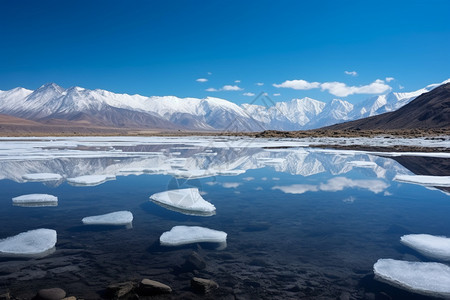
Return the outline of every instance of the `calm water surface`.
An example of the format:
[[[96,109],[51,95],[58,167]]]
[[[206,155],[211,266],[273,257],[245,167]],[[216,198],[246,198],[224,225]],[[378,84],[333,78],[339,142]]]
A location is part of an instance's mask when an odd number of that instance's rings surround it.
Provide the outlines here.
[[[32,297],[38,289],[56,286],[63,288],[70,294],[87,299],[98,299],[109,283],[150,278],[170,285],[174,290],[173,298],[197,297],[188,289],[192,276],[214,279],[221,287],[211,298],[267,299],[326,298],[348,297],[352,299],[392,297],[398,299],[422,299],[374,280],[372,266],[380,257],[414,261],[429,261],[424,257],[399,243],[403,234],[420,233],[450,236],[450,196],[443,190],[393,181],[395,174],[414,174],[394,159],[354,152],[324,151],[296,146],[280,149],[263,149],[261,144],[221,144],[218,148],[214,143],[171,139],[165,141],[157,139],[151,143],[89,142],[36,142],[32,148],[29,141],[16,142],[0,151],[0,239],[36,228],[49,228],[57,231],[58,239],[55,253],[40,259],[0,257],[0,287],[9,289],[13,295],[24,298]],[[197,186],[205,199],[216,206],[216,215],[207,217],[188,215],[167,209],[149,200],[149,195],[171,189]],[[201,226],[226,232],[228,236],[226,249],[217,249],[217,244],[197,243],[175,247],[164,247],[158,242],[161,234],[178,225]],[[81,218],[122,210],[132,211],[134,217],[132,228],[108,226],[87,226],[82,224]],[[11,198],[28,193],[45,193],[59,197],[58,207],[13,207]],[[116,179],[96,186],[73,186],[67,183],[66,178],[94,174],[116,175]],[[28,182],[21,177],[26,174],[49,172],[60,174],[65,178],[57,182]],[[185,260],[195,250],[206,262],[206,269],[194,270],[184,267]],[[362,168],[355,161],[374,162]],[[445,166],[439,170],[445,172],[450,173]]]

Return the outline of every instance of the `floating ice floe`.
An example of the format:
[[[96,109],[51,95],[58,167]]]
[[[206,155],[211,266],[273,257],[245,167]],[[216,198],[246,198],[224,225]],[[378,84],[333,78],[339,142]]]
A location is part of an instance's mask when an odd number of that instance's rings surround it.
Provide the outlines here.
[[[116,178],[115,175],[84,175],[86,176],[82,176],[71,178],[67,178],[67,182],[73,185],[88,186],[93,186],[101,184],[109,180],[113,180]]]
[[[427,186],[431,186],[450,187],[450,176],[437,176],[417,175],[396,175],[393,179],[397,181],[409,183],[422,185]]]
[[[50,254],[54,252],[57,239],[57,234],[55,230],[47,229],[37,229],[21,233],[17,235],[0,240],[0,256],[11,256],[34,257],[42,257]]]
[[[450,267],[444,264],[433,262],[412,262],[389,259],[379,259],[374,265],[375,278],[397,287],[427,296],[450,297]]]
[[[86,217],[82,219],[83,224],[88,225],[115,225],[119,226],[124,225],[129,225],[131,224],[133,220],[133,216],[131,212],[127,211],[117,211],[119,212],[115,212],[102,215],[92,216]]]
[[[165,232],[161,235],[160,240],[161,245],[168,246],[176,246],[194,243],[208,242],[213,243],[217,243],[221,244],[221,249],[224,249],[226,247],[226,243],[227,233],[220,231],[214,230],[207,228],[195,226],[175,226],[169,231]]]
[[[182,189],[171,190],[154,194],[149,197],[156,203],[166,208],[180,212],[184,214],[193,215],[209,216],[214,215],[216,209],[214,205],[203,199],[199,192],[198,188],[188,188]]]
[[[378,165],[374,162],[370,161],[351,161],[346,164],[356,167],[368,168],[375,167]]]
[[[57,181],[63,178],[62,177],[60,174],[52,173],[34,173],[32,174],[26,174],[21,177],[24,179],[30,181]]]
[[[411,234],[409,235],[405,235],[401,237],[401,243],[407,246],[412,248],[425,256],[436,259],[446,261],[450,261],[450,238],[445,237],[441,236],[435,236],[427,234]]]
[[[57,206],[58,202],[58,198],[55,196],[47,194],[25,194],[27,195],[23,195],[16,197],[12,198],[13,205],[20,206]]]

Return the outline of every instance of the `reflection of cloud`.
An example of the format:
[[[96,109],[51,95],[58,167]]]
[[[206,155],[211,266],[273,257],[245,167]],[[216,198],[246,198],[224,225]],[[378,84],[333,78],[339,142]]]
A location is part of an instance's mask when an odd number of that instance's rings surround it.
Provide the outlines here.
[[[351,196],[342,200],[344,203],[353,203],[356,199],[355,197]]]
[[[263,187],[260,186],[254,189],[258,191],[263,190]]]
[[[390,191],[385,191],[384,194],[384,196],[392,196],[392,193],[388,192]]]
[[[292,184],[294,185],[286,186],[275,186],[271,189],[274,190],[279,189],[285,193],[294,194],[302,194],[309,191],[318,191],[318,186],[314,185],[300,184]]]
[[[302,194],[309,191],[329,191],[333,192],[340,191],[346,188],[357,188],[366,189],[374,193],[379,193],[385,190],[389,185],[383,181],[379,180],[355,180],[344,177],[334,177],[326,182],[319,185],[296,184],[287,186],[275,186],[272,188],[273,190],[278,189],[285,193],[296,194]]]
[[[375,193],[379,193],[388,187],[388,184],[383,181],[379,180],[355,180],[344,177],[335,177],[331,179],[326,183],[320,184],[320,190],[325,191],[340,191],[346,188],[358,188],[367,189]]]
[[[266,181],[267,179],[267,177],[262,177],[261,179],[262,181]]]
[[[221,185],[225,188],[236,188],[240,186],[241,184],[242,183],[232,182],[227,182],[225,183],[224,183]]]
[[[244,178],[243,179],[243,180],[248,181],[252,181],[256,178],[252,177],[246,177]]]
[[[212,186],[217,184],[217,182],[213,181],[208,181],[210,182],[205,182],[206,185]]]
[[[273,177],[272,180],[274,181],[278,181],[281,179],[277,177]]]

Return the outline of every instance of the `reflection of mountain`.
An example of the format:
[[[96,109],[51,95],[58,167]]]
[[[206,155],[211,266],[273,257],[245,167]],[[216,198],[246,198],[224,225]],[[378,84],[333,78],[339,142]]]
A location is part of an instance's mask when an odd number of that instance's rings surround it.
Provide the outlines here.
[[[417,175],[445,176],[450,176],[450,159],[431,157],[417,157],[403,156],[401,157],[394,157],[392,158],[409,170],[413,173]],[[450,192],[450,187],[437,187],[440,189],[447,192]]]
[[[344,174],[356,169],[364,175],[390,180],[397,174],[409,174],[410,172],[391,159],[365,154],[350,154],[342,152],[326,152],[305,148],[300,148],[269,150],[258,148],[221,148],[195,147],[174,147],[157,145],[153,146],[149,145],[144,148],[139,147],[140,152],[133,152],[131,146],[122,152],[115,149],[109,151],[99,150],[97,157],[90,157],[82,158],[79,152],[74,153],[74,157],[70,157],[70,151],[56,158],[42,158],[30,157],[24,161],[17,158],[5,160],[0,160],[0,179],[9,179],[19,182],[26,182],[23,178],[24,174],[41,173],[56,173],[62,175],[63,179],[59,181],[46,183],[56,185],[60,184],[69,178],[87,175],[100,175],[117,176],[138,175],[146,173],[153,174],[163,174],[181,178],[201,178],[222,175],[232,176],[241,174],[250,169],[272,168],[279,172],[305,176],[309,176],[325,172],[335,175]]]

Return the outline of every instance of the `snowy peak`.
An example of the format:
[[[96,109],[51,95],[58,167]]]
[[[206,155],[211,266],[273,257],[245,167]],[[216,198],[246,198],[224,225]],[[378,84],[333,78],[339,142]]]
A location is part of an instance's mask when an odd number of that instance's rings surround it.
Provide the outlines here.
[[[442,83],[429,85],[416,91],[399,93],[393,92],[373,97],[354,105],[341,99],[335,99],[328,103],[309,98],[294,99],[284,102],[278,102],[271,106],[252,104],[245,104],[239,105],[224,99],[212,97],[200,98],[181,98],[174,96],[157,96],[147,97],[139,95],[119,94],[99,89],[91,90],[76,86],[66,89],[54,83],[48,83],[33,91],[22,88],[17,88],[7,91],[0,91],[0,113],[36,121],[46,121],[52,119],[75,120],[81,119],[107,126],[150,128],[175,128],[195,130],[223,130],[244,131],[259,131],[263,129],[286,130],[292,130],[313,129],[346,121],[358,119],[396,110],[412,101],[417,97],[445,83],[450,83],[450,78]]]

